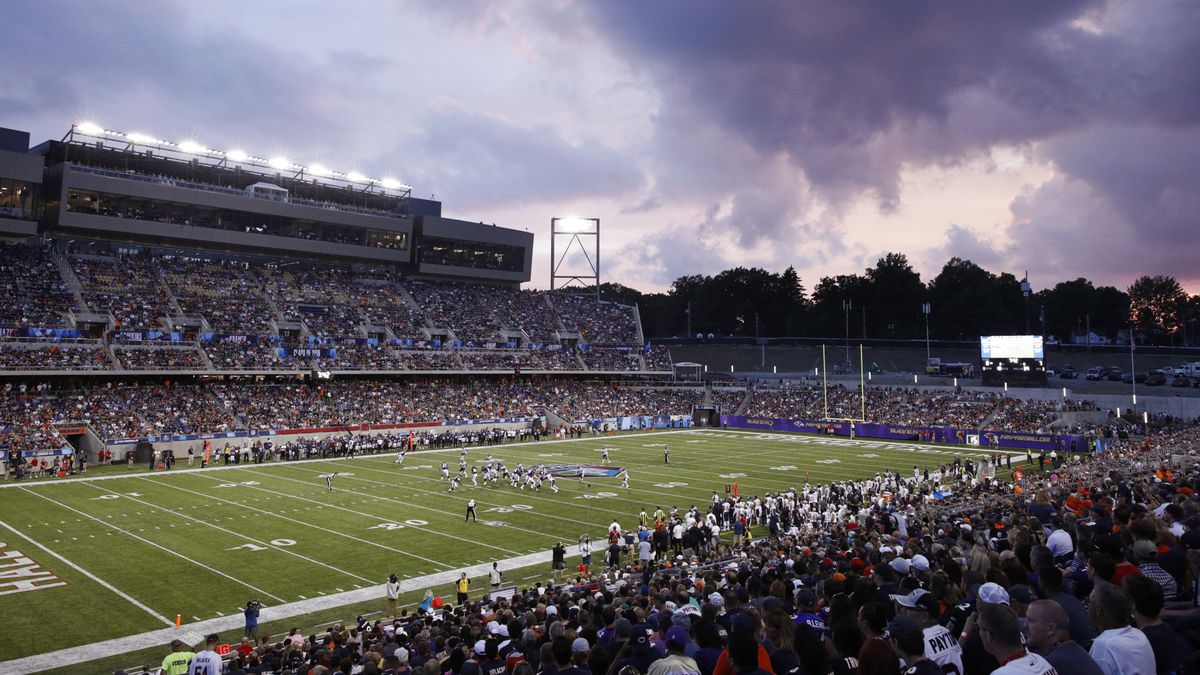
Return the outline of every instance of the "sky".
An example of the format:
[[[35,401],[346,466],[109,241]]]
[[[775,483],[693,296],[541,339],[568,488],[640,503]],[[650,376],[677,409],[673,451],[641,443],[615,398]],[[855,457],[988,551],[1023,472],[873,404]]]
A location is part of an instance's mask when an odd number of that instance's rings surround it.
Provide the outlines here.
[[[928,282],[952,255],[1029,279],[1035,291],[1079,277],[1124,289],[1140,274],[1172,274],[1193,294],[1200,289],[1200,3],[1187,1],[923,2],[692,1],[688,2],[467,0],[413,2],[217,1],[8,0],[0,29],[0,126],[31,131],[33,142],[62,137],[74,121],[182,140],[405,181],[415,196],[442,200],[444,216],[533,231],[536,247],[530,288],[550,284],[550,218],[573,216],[601,219],[601,278],[645,291],[665,290],[682,274],[711,274],[739,265],[778,271],[793,265],[810,290],[825,275],[860,273],[888,252],[902,252]],[[563,272],[581,264],[572,253]]]

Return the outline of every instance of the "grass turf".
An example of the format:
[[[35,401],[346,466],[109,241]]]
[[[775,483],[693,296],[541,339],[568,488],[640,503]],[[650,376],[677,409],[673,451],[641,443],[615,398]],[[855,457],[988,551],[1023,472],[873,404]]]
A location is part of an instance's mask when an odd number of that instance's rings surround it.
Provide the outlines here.
[[[520,490],[504,485],[472,488],[469,479],[453,494],[438,476],[442,460],[457,468],[458,449],[412,453],[401,467],[390,454],[308,463],[271,463],[189,473],[112,470],[106,480],[42,482],[0,489],[0,521],[131,597],[132,602],[2,527],[5,551],[19,550],[68,584],[35,591],[0,595],[0,610],[10,629],[0,635],[0,661],[166,627],[161,618],[181,615],[185,623],[238,613],[248,599],[259,598],[269,607],[382,583],[391,571],[408,578],[549,549],[558,540],[573,544],[584,531],[598,541],[613,518],[632,526],[639,511],[706,504],[713,492],[736,480],[744,496],[834,480],[862,478],[890,468],[907,475],[913,465],[934,467],[958,456],[982,456],[977,449],[742,431],[695,430],[471,448],[468,462],[481,465],[489,452],[507,464],[600,464],[600,447],[611,447],[609,464],[629,469],[630,488],[622,489],[618,478],[557,479],[561,492]],[[477,499],[479,523],[463,522],[466,500]],[[330,493],[320,474],[340,472]],[[317,613],[353,618],[346,607]],[[670,467],[663,464],[662,443],[670,445]],[[453,597],[452,588],[433,588],[436,594]],[[294,618],[279,623],[304,626],[306,620]]]

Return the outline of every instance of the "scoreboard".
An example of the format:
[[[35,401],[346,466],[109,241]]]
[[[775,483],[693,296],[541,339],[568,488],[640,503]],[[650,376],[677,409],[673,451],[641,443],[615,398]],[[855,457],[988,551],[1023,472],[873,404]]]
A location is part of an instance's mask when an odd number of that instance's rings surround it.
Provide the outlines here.
[[[987,386],[1021,386],[1025,387],[1046,386],[1047,380],[1045,365],[1043,336],[1037,335],[1007,335],[1005,336],[984,336],[980,338],[981,367],[982,385]]]

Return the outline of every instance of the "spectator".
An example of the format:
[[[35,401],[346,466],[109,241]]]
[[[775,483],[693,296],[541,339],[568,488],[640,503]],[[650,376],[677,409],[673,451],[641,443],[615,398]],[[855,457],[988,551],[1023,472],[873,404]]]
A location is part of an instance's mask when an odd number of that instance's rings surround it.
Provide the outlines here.
[[[1106,582],[1097,582],[1090,596],[1089,614],[1100,633],[1094,641],[1089,653],[1106,675],[1150,675],[1157,672],[1153,649],[1145,633],[1130,625],[1133,604],[1129,596],[1122,588]]]

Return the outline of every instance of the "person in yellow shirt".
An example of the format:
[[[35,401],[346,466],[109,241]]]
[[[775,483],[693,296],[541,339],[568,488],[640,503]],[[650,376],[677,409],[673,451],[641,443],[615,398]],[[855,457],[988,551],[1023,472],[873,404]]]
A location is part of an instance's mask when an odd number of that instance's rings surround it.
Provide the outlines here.
[[[470,587],[470,582],[465,572],[462,572],[460,579],[455,583],[457,594],[457,602],[460,606],[466,604]]]
[[[194,652],[185,649],[183,641],[176,639],[171,642],[171,652],[164,660],[161,667],[163,675],[185,675],[189,665],[194,656]]]

